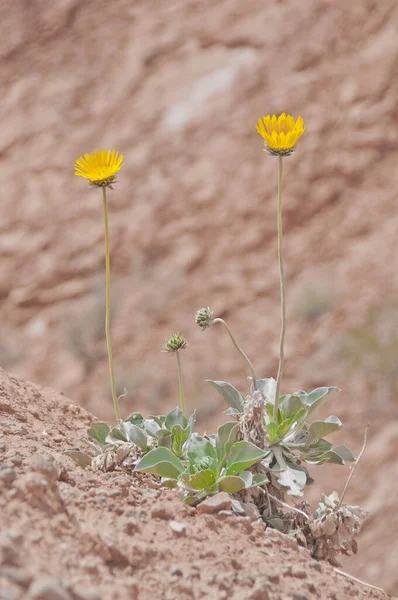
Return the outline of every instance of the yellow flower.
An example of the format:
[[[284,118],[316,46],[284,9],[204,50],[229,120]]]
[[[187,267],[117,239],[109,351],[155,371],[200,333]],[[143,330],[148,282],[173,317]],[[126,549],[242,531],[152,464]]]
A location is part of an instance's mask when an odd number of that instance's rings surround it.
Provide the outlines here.
[[[283,113],[278,117],[275,115],[271,116],[269,115],[259,119],[256,128],[257,131],[264,140],[266,147],[270,154],[281,156],[287,156],[294,152],[297,141],[305,131],[304,122],[300,115],[295,122],[294,116]]]
[[[75,175],[89,180],[91,184],[100,187],[111,187],[116,180],[116,176],[123,165],[123,155],[114,150],[97,150],[90,154],[86,154],[76,160],[75,167]]]

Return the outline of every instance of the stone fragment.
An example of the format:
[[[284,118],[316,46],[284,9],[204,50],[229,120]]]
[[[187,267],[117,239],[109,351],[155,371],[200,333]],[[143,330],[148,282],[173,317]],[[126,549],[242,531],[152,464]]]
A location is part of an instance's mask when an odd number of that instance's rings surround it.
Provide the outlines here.
[[[293,577],[295,577],[299,579],[304,579],[307,577],[307,573],[306,570],[300,567],[293,567],[292,569],[292,573]]]
[[[12,566],[5,566],[0,569],[0,575],[8,579],[14,583],[22,587],[27,588],[31,583],[33,578],[31,574],[27,570],[20,568]]]
[[[122,530],[123,531],[129,535],[140,531],[140,527],[138,522],[136,518],[124,515],[120,517],[119,521],[119,525]]]
[[[11,467],[7,467],[7,466],[3,468],[2,469],[0,465],[0,480],[4,485],[8,487],[12,485],[16,478],[16,474],[15,470]]]
[[[59,580],[55,579],[40,579],[32,584],[29,590],[28,599],[31,600],[72,600],[72,596],[65,588]]]
[[[182,595],[185,597],[194,598],[194,595],[192,583],[183,579],[174,587],[174,591],[178,592],[179,596]]]
[[[80,563],[81,568],[88,573],[92,575],[98,575],[98,566],[97,561],[91,558],[83,558]]]
[[[53,457],[49,454],[40,454],[33,457],[30,464],[32,470],[43,474],[47,480],[49,485],[52,485],[58,478],[58,471],[54,463]]]
[[[7,534],[7,530],[2,532],[0,536],[0,564],[5,565],[18,565],[19,561],[19,552],[14,540],[9,536]]]
[[[133,577],[127,577],[124,581],[125,585],[127,586],[129,590],[130,598],[138,598],[139,590],[139,584],[137,579]]]
[[[322,566],[320,562],[315,560],[309,562],[309,567],[319,572],[322,572]]]
[[[13,455],[13,456],[9,458],[9,462],[14,466],[21,466],[23,462],[23,458],[19,455]]]
[[[218,512],[218,517],[222,519],[225,519],[229,517],[232,517],[236,514],[231,510],[222,510]]]
[[[268,589],[269,589],[267,584],[262,583],[256,585],[246,598],[246,600],[270,600],[270,595],[269,597]]]
[[[93,588],[89,588],[83,585],[79,585],[74,587],[72,592],[73,594],[74,600],[102,600],[102,595]]]
[[[184,523],[173,520],[169,522],[169,525],[173,532],[177,534],[179,536],[185,536],[186,534],[186,526]]]
[[[252,502],[248,502],[247,504],[246,502],[244,506],[245,510],[245,515],[251,519],[252,521],[256,521],[260,518],[260,514],[258,509],[256,505]]]
[[[164,504],[158,504],[152,509],[151,513],[151,517],[153,518],[157,518],[165,520],[172,520],[174,516],[174,515],[173,511]]]
[[[170,574],[173,576],[177,576],[181,577],[183,576],[183,572],[180,566],[176,565],[173,565],[170,570]]]
[[[198,513],[202,514],[206,513],[209,514],[213,513],[217,513],[223,510],[231,510],[231,498],[229,494],[225,492],[221,492],[217,494],[209,497],[200,503],[197,507]]]

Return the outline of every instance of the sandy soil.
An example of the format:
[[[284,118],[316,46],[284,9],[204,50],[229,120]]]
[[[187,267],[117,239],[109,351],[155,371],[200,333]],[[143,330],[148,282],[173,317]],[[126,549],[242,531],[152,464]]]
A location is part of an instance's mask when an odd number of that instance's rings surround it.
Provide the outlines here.
[[[121,471],[106,473],[78,468],[62,451],[79,443],[79,433],[83,433],[92,418],[90,414],[51,389],[43,389],[0,372],[0,597],[4,600],[90,600],[103,599],[172,600],[176,599],[295,600],[358,598],[384,599],[386,595],[357,584],[335,573],[330,565],[312,560],[308,552],[286,536],[264,528],[263,521],[237,516],[228,510],[213,514],[199,514],[199,510],[184,505],[173,492],[150,489],[140,477]]]
[[[0,216],[0,297],[3,305],[0,332],[0,363],[8,372],[57,389],[102,419],[113,419],[103,329],[103,227],[100,194],[72,175],[75,158],[97,147],[115,147],[126,155],[116,191],[110,194],[113,295],[112,333],[118,390],[129,389],[122,411],[163,412],[177,403],[178,385],[173,358],[159,353],[166,335],[182,329],[190,343],[182,358],[189,407],[197,406],[202,427],[216,428],[223,407],[204,379],[228,379],[244,391],[246,371],[222,330],[199,331],[192,320],[196,308],[210,304],[219,316],[226,318],[262,376],[276,375],[279,329],[279,296],[275,229],[276,162],[263,151],[254,126],[259,115],[283,110],[304,116],[308,128],[295,154],[285,162],[284,223],[288,310],[284,391],[337,384],[343,391],[327,410],[341,417],[346,427],[336,439],[359,451],[366,422],[371,421],[369,447],[353,481],[348,500],[371,511],[361,538],[359,556],[343,565],[358,576],[398,594],[396,566],[398,414],[397,395],[397,271],[394,256],[398,226],[396,200],[398,59],[396,39],[397,5],[394,0],[347,2],[343,0],[185,0],[132,2],[128,0],[56,0],[17,0],[0,4],[0,174],[2,205]],[[348,472],[330,467],[314,471],[316,482],[308,497],[315,503],[323,490],[342,489]]]

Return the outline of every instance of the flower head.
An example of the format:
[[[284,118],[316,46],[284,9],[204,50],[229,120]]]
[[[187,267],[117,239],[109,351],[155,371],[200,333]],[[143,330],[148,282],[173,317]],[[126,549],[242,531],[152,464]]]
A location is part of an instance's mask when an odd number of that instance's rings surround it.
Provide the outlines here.
[[[213,312],[211,308],[207,307],[208,308],[202,308],[198,310],[195,314],[195,321],[198,326],[203,330],[211,326]]]
[[[300,115],[296,121],[293,116],[283,113],[278,117],[275,115],[272,116],[268,115],[259,120],[256,129],[259,134],[264,140],[267,149],[270,154],[280,156],[288,156],[294,152],[297,141],[305,131],[304,122]]]
[[[169,336],[166,340],[163,346],[163,352],[176,352],[181,349],[185,349],[187,345],[187,341],[183,334],[176,333]]]
[[[114,150],[97,150],[90,154],[86,154],[76,160],[75,167],[75,175],[81,177],[88,179],[92,185],[100,187],[111,187],[116,180],[116,176],[123,165],[123,155]]]

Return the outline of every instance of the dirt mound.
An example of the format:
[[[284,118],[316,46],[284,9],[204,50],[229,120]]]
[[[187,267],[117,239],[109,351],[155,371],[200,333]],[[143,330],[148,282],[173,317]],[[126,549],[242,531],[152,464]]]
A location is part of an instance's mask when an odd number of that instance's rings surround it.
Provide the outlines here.
[[[335,573],[330,565],[316,562],[293,540],[275,531],[264,531],[264,522],[236,516],[226,507],[217,514],[199,514],[197,510],[186,506],[171,492],[152,489],[139,477],[132,477],[121,470],[106,474],[76,467],[63,451],[77,442],[91,420],[91,415],[54,391],[37,387],[1,372],[0,393],[0,582],[2,599],[69,600],[122,599],[126,598],[170,600],[195,598],[249,600],[298,600],[354,598],[386,598],[384,594],[365,588]]]

